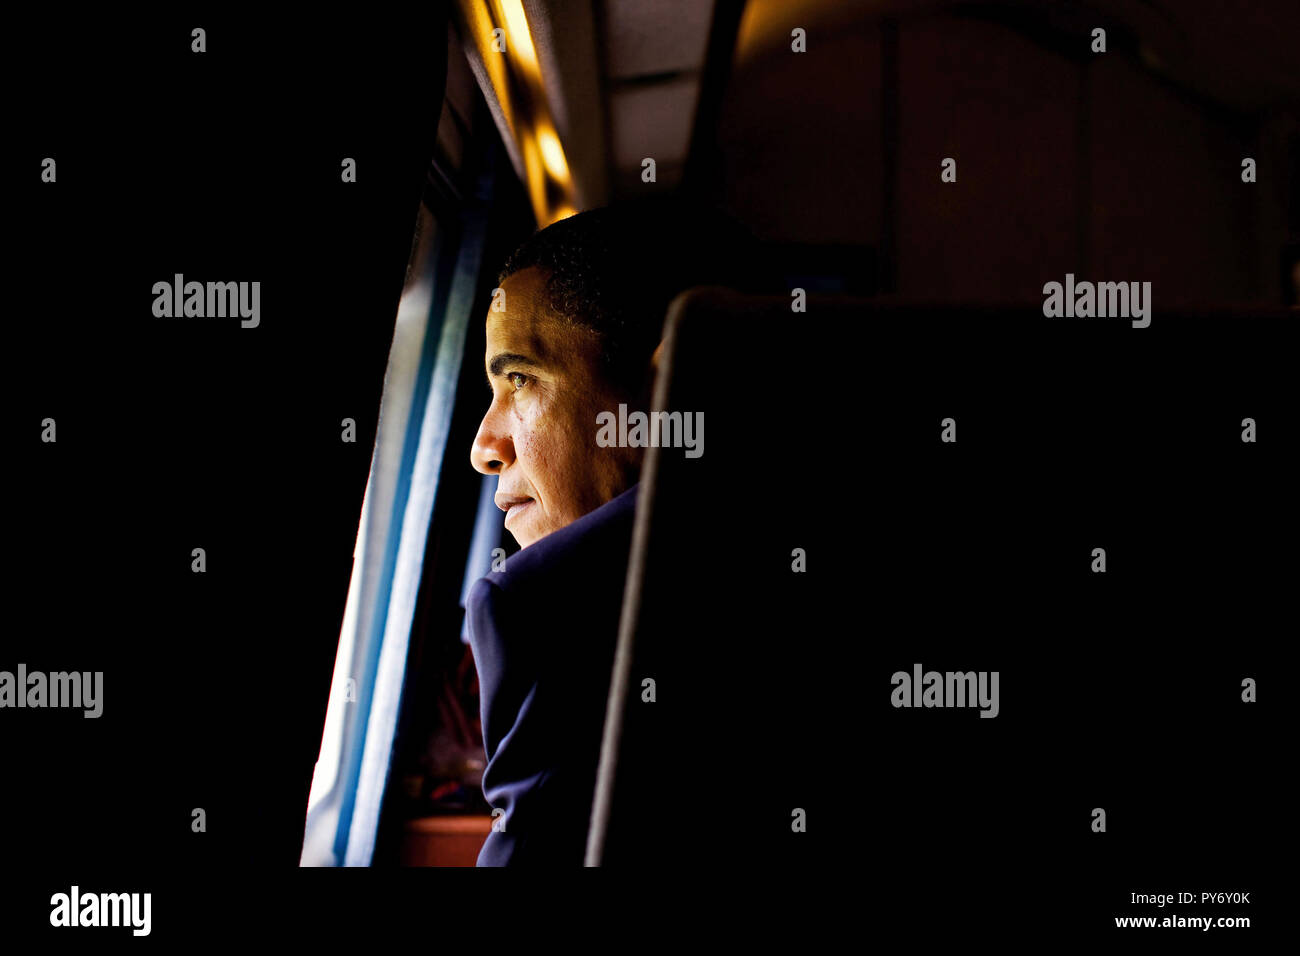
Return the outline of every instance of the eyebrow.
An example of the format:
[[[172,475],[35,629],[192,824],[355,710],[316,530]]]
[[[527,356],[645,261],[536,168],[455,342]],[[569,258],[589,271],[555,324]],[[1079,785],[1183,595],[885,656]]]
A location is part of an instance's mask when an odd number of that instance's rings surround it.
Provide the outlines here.
[[[518,365],[538,370],[542,369],[542,365],[529,357],[518,353],[498,353],[488,362],[489,385],[492,377],[500,377],[507,365]]]

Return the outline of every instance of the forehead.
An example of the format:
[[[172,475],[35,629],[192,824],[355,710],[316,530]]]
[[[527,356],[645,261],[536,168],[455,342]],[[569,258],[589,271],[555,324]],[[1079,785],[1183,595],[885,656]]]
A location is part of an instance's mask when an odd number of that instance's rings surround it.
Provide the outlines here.
[[[513,353],[526,356],[543,365],[558,366],[577,360],[586,361],[592,357],[596,343],[595,333],[567,322],[555,313],[550,306],[545,287],[545,273],[537,267],[529,267],[507,277],[500,286],[505,298],[503,312],[489,307],[486,320],[486,365],[497,353]]]
[[[506,277],[500,287],[504,300],[504,311],[497,311],[496,302],[488,309],[486,324],[487,344],[487,357],[489,361],[494,353],[502,351],[518,352],[541,360],[556,332],[555,326],[560,324],[550,309],[545,297],[545,275],[534,266]]]

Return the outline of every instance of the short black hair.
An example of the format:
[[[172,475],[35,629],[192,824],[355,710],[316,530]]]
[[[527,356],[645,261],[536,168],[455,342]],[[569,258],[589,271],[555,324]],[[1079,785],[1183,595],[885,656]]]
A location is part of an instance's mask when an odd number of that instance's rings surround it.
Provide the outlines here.
[[[717,210],[680,200],[655,199],[622,203],[586,211],[553,223],[530,237],[507,259],[498,277],[498,285],[512,274],[534,266],[545,272],[548,304],[563,320],[596,331],[601,343],[602,370],[608,383],[625,396],[639,393],[651,355],[661,338],[668,305],[679,292],[697,285],[719,285],[746,290],[754,238],[743,226]]]

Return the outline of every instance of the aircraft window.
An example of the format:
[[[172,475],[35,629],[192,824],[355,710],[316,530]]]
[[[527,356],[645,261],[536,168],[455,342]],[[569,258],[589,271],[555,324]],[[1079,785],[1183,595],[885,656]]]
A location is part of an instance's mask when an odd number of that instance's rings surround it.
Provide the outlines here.
[[[482,135],[482,107],[454,33],[448,32],[454,53],[439,121],[437,145],[417,223],[382,394],[379,427],[359,527],[352,575],[319,757],[310,794],[302,860],[304,865],[366,865],[372,861],[387,781],[403,775],[389,770],[404,704],[415,696],[404,693],[413,633],[418,657],[426,622],[416,614],[426,579],[426,550],[440,547],[430,539],[436,501],[449,511],[473,514],[481,496],[476,474],[470,488],[453,478],[444,503],[440,475],[461,471],[463,438],[453,434],[472,314],[481,314],[481,267],[495,180],[502,164],[493,158],[491,142]],[[439,705],[466,737],[466,747],[481,749],[472,718],[451,701]],[[459,535],[462,553],[453,580],[455,587],[478,564],[469,561],[469,529]],[[457,622],[447,630],[466,655],[470,682],[474,671]],[[481,368],[473,361],[471,370],[481,378]],[[436,561],[440,579],[449,573]]]

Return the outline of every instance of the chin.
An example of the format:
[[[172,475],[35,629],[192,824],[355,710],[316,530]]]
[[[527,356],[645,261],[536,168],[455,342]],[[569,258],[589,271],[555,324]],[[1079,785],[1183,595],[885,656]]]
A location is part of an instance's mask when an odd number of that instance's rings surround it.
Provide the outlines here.
[[[530,527],[522,529],[511,530],[511,534],[519,545],[521,549],[528,547],[545,535]]]
[[[515,539],[519,544],[521,549],[525,548],[537,542],[559,528],[550,528],[540,529],[529,527],[512,533]]]

